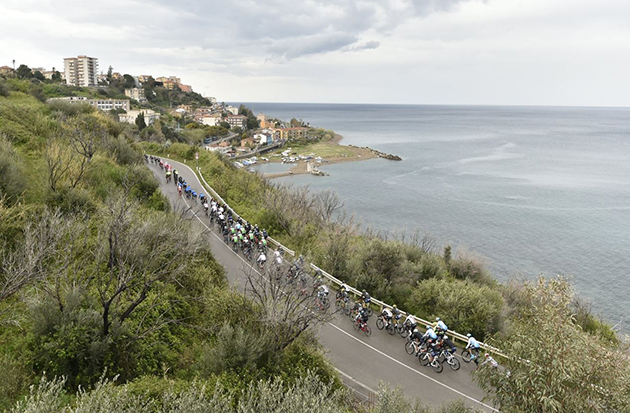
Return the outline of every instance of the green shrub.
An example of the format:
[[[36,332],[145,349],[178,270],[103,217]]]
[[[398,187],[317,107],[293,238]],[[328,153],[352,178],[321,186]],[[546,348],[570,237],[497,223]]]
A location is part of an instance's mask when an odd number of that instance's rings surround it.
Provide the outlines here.
[[[411,313],[431,320],[437,316],[441,317],[450,329],[465,334],[470,332],[477,338],[483,340],[488,333],[496,333],[499,329],[501,320],[500,318],[504,302],[500,293],[486,286],[480,286],[470,281],[455,280],[447,278],[423,280],[417,284],[408,300],[407,307]]]
[[[26,188],[28,183],[22,171],[22,164],[19,156],[9,141],[4,135],[0,134],[0,198],[4,198],[10,203],[15,203],[22,194]]]
[[[55,191],[49,191],[46,203],[51,209],[58,209],[67,214],[86,214],[90,215],[96,211],[97,207],[88,191],[81,188],[69,188],[65,187]]]

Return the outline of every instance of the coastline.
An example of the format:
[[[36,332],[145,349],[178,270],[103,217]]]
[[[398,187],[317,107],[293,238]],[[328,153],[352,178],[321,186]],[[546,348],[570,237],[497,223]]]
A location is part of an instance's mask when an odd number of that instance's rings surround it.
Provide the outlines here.
[[[343,139],[342,135],[335,133],[333,138],[326,142],[319,142],[296,149],[293,153],[298,154],[314,153],[317,157],[318,151],[331,154],[333,156],[322,156],[321,162],[304,162],[301,160],[287,171],[281,172],[263,173],[259,174],[266,179],[274,179],[287,176],[307,174],[311,173],[311,170],[323,166],[349,162],[356,162],[379,158],[383,158],[393,160],[402,160],[398,156],[386,154],[368,147],[360,147],[353,145],[343,145],[339,142]],[[269,163],[280,163],[277,158],[269,161]]]

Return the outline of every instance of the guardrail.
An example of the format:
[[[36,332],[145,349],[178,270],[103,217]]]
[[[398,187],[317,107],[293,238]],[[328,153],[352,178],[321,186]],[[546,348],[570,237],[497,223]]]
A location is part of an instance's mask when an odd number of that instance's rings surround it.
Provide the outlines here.
[[[207,182],[203,176],[201,169],[197,166],[197,174],[210,193],[230,210],[235,218],[243,218],[234,211],[225,201]],[[319,274],[340,287],[343,282],[312,263],[309,266]],[[501,350],[497,348],[481,342],[479,343],[482,349],[503,357],[508,358]],[[282,249],[286,253],[295,257],[295,252],[289,249],[271,237],[267,239],[278,248]],[[458,333],[449,329],[448,335],[460,341],[467,343],[468,339],[466,335]],[[378,299],[372,298],[373,303],[381,307],[381,312],[383,308],[392,308],[392,306]],[[412,315],[412,317],[417,323],[425,326],[435,324],[431,322]],[[358,289],[348,286],[351,293],[361,297],[362,293]],[[409,316],[407,312],[401,311],[403,317]],[[196,172],[189,167],[194,174]],[[161,158],[165,159],[171,160],[167,158]]]

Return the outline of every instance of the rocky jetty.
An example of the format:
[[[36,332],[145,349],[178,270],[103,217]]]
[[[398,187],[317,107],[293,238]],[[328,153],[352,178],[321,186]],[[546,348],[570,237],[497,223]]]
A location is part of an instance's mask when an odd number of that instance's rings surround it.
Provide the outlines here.
[[[367,147],[360,147],[353,145],[347,145],[349,146],[362,149],[366,149],[370,151],[376,155],[378,157],[385,159],[396,161],[402,161],[401,157],[397,155],[389,154]]]

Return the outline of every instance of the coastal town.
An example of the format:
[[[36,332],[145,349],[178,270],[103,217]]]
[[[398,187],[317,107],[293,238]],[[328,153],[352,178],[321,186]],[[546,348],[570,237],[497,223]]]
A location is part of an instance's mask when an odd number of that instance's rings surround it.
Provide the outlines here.
[[[109,66],[106,72],[99,71],[99,58],[83,55],[63,59],[63,70],[29,67],[23,63],[17,68],[5,65],[0,67],[0,76],[23,78],[41,82],[49,88],[58,87],[54,91],[57,96],[47,98],[48,102],[89,105],[101,111],[108,112],[120,122],[137,125],[140,130],[154,131],[172,141],[185,140],[206,150],[218,152],[233,160],[234,165],[255,172],[250,166],[263,162],[291,163],[292,168],[282,173],[268,174],[270,178],[283,175],[308,173],[321,176],[327,175],[317,168],[324,164],[363,160],[379,157],[396,160],[401,160],[397,156],[384,154],[372,149],[339,145],[340,136],[331,131],[315,127],[300,119],[283,120],[271,117],[263,113],[255,114],[244,105],[237,106],[218,101],[216,97],[204,96],[194,91],[192,85],[184,84],[178,76],[155,76],[148,74],[121,74]],[[318,152],[309,145],[325,142],[341,150]]]

